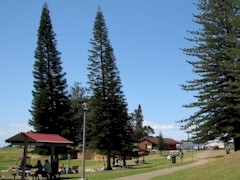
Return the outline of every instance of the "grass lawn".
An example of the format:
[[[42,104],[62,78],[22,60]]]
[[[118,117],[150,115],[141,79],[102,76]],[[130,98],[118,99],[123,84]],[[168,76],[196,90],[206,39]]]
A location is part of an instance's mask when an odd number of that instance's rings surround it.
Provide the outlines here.
[[[23,150],[19,148],[10,148],[8,149],[0,149],[0,170],[4,170],[8,169],[9,166],[14,166],[20,162],[19,157],[22,156],[23,152]]]
[[[153,171],[169,167],[183,165],[192,162],[196,153],[192,154],[193,153],[186,153],[182,163],[178,157],[177,159],[177,163],[173,164],[169,161],[167,159],[168,152],[164,152],[163,156],[158,153],[150,154],[144,157],[146,163],[137,165],[131,160],[126,161],[128,166],[127,169],[121,170],[119,167],[114,170],[110,171],[106,171],[88,172],[89,169],[100,169],[105,162],[101,162],[93,160],[86,160],[85,164],[86,170],[85,176],[90,180],[108,179],[112,179],[125,176],[147,172]],[[23,150],[22,148],[11,148],[9,149],[0,149],[0,166],[1,174],[6,178],[12,178],[12,173],[8,169],[9,167],[19,165],[21,161],[18,157],[22,156]],[[70,167],[75,166],[75,165],[79,166],[79,174],[69,174],[61,175],[61,178],[65,178],[78,179],[81,177],[81,170],[82,160],[72,159],[70,162]],[[31,165],[35,165],[38,159],[42,160],[43,163],[45,159],[50,159],[50,156],[41,156],[34,154],[28,153],[28,156],[32,157],[30,161]],[[68,165],[68,160],[60,160],[59,165],[64,164],[66,168]],[[142,160],[142,157],[139,158]],[[31,149],[28,150],[31,151]]]
[[[225,150],[217,150],[215,151],[209,151],[208,163],[197,167],[180,171],[166,175],[161,176],[153,178],[152,180],[186,180],[211,179],[236,180],[240,178],[240,152],[235,152],[231,151],[230,155],[226,155]],[[194,152],[195,153],[186,152],[182,163],[178,157],[177,159],[177,163],[173,164],[166,159],[167,151],[164,156],[157,153],[148,155],[144,157],[146,163],[138,165],[135,165],[132,160],[127,160],[128,168],[124,170],[117,168],[115,170],[109,171],[87,172],[88,168],[89,169],[101,168],[104,162],[100,162],[92,160],[86,160],[86,171],[85,176],[90,180],[109,179],[113,179],[126,176],[148,172],[175,166],[179,166],[187,164],[192,162],[196,160],[196,156],[202,155],[200,154],[205,152],[204,151]],[[11,172],[8,171],[9,166],[14,166],[20,163],[19,157],[22,156],[23,149],[19,148],[12,148],[8,149],[0,149],[0,174],[2,174],[4,178],[13,179]],[[81,167],[82,161],[74,159],[70,161],[71,166],[78,165],[79,167],[79,174],[69,174],[61,175],[61,179],[79,179],[81,176]],[[34,154],[27,154],[32,157],[31,160],[31,164],[34,165],[39,158],[43,161],[46,159],[50,159],[50,157],[45,156],[41,156]],[[64,164],[65,166],[69,165],[67,160],[61,160],[59,164],[60,165]],[[17,177],[19,179],[21,178]]]
[[[198,180],[204,179],[219,180],[239,180],[240,178],[240,152],[235,152],[231,151],[230,155],[226,155],[225,151],[220,151],[216,150],[218,151],[212,151],[210,156],[209,161],[207,164],[197,167],[177,172],[150,179],[153,180],[166,180],[164,179],[173,180],[193,180],[191,179]]]

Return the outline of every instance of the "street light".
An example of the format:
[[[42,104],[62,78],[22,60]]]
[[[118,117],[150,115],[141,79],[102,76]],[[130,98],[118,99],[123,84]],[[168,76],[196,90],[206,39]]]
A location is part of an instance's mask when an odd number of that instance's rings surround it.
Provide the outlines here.
[[[83,119],[83,139],[82,154],[82,178],[80,179],[85,180],[85,134],[86,122],[86,118],[87,104],[85,103],[83,103],[84,116]]]

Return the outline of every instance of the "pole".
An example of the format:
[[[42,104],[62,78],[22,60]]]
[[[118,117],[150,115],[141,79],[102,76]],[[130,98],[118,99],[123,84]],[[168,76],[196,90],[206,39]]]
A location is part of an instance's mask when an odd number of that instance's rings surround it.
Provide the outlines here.
[[[21,180],[24,180],[25,178],[25,174],[26,166],[27,154],[28,142],[28,138],[25,134],[24,137],[25,135],[24,140],[24,148],[22,162],[21,167],[22,165],[21,170],[22,168]]]
[[[193,144],[191,150],[192,151],[191,154],[192,158],[192,162],[193,160]]]
[[[68,170],[70,167],[70,160],[71,156],[68,152]]]
[[[85,135],[86,121],[86,115],[87,107],[86,103],[83,103],[84,116],[83,121],[83,140],[82,155],[82,180],[86,179],[85,178]]]

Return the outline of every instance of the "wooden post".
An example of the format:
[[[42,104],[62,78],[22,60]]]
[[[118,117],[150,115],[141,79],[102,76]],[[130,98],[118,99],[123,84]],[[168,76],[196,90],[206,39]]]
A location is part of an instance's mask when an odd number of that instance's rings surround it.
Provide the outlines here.
[[[54,146],[56,145],[52,145],[51,148],[51,170],[52,172],[50,173],[54,174],[58,174],[59,165],[58,152],[56,147]]]
[[[70,167],[70,160],[71,156],[69,152],[68,154],[68,170]]]
[[[52,164],[55,154],[54,155],[55,151],[55,147],[54,146],[50,146],[51,148],[51,164]]]
[[[51,162],[50,160],[51,166],[51,173],[54,173],[55,167],[54,168],[55,163],[54,165],[55,157],[55,147],[53,146],[51,146]]]
[[[24,149],[23,153],[22,166],[22,174],[21,179],[24,180],[25,178],[25,171],[26,167],[27,153],[28,142],[28,138],[25,134],[24,137],[25,135],[24,140]]]

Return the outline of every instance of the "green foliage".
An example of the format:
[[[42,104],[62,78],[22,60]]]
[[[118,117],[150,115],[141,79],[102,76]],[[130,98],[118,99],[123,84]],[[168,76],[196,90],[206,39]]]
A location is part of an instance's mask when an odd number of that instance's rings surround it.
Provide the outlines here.
[[[62,63],[60,57],[60,53],[56,47],[57,44],[53,30],[49,12],[47,4],[44,4],[41,17],[40,24],[38,31],[38,36],[37,47],[35,51],[35,60],[33,73],[34,79],[34,90],[32,91],[33,97],[31,110],[30,110],[32,117],[29,123],[33,127],[36,132],[47,133],[53,133],[62,135],[68,138],[70,130],[68,129],[70,124],[68,121],[69,115],[69,102],[67,93],[66,89],[67,85],[65,77],[65,73],[62,72]]]
[[[240,1],[238,0],[226,0],[222,1],[212,0],[213,1],[198,0],[197,8],[201,11],[198,15],[194,15],[195,19],[194,22],[200,25],[202,28],[197,31],[192,31],[188,32],[194,37],[187,39],[191,42],[195,43],[195,47],[183,49],[184,53],[188,55],[196,58],[196,60],[188,61],[193,67],[193,72],[197,74],[197,79],[187,81],[187,85],[182,85],[182,88],[187,91],[192,91],[196,92],[196,102],[186,105],[187,108],[196,108],[197,112],[192,115],[188,118],[179,122],[184,124],[182,127],[183,130],[188,130],[193,135],[192,139],[199,142],[203,142],[227,135],[234,138],[238,137],[240,131],[239,127],[240,123],[239,119],[240,111],[239,107],[240,103],[239,79],[240,55],[239,31],[240,25],[240,20],[239,11]]]

